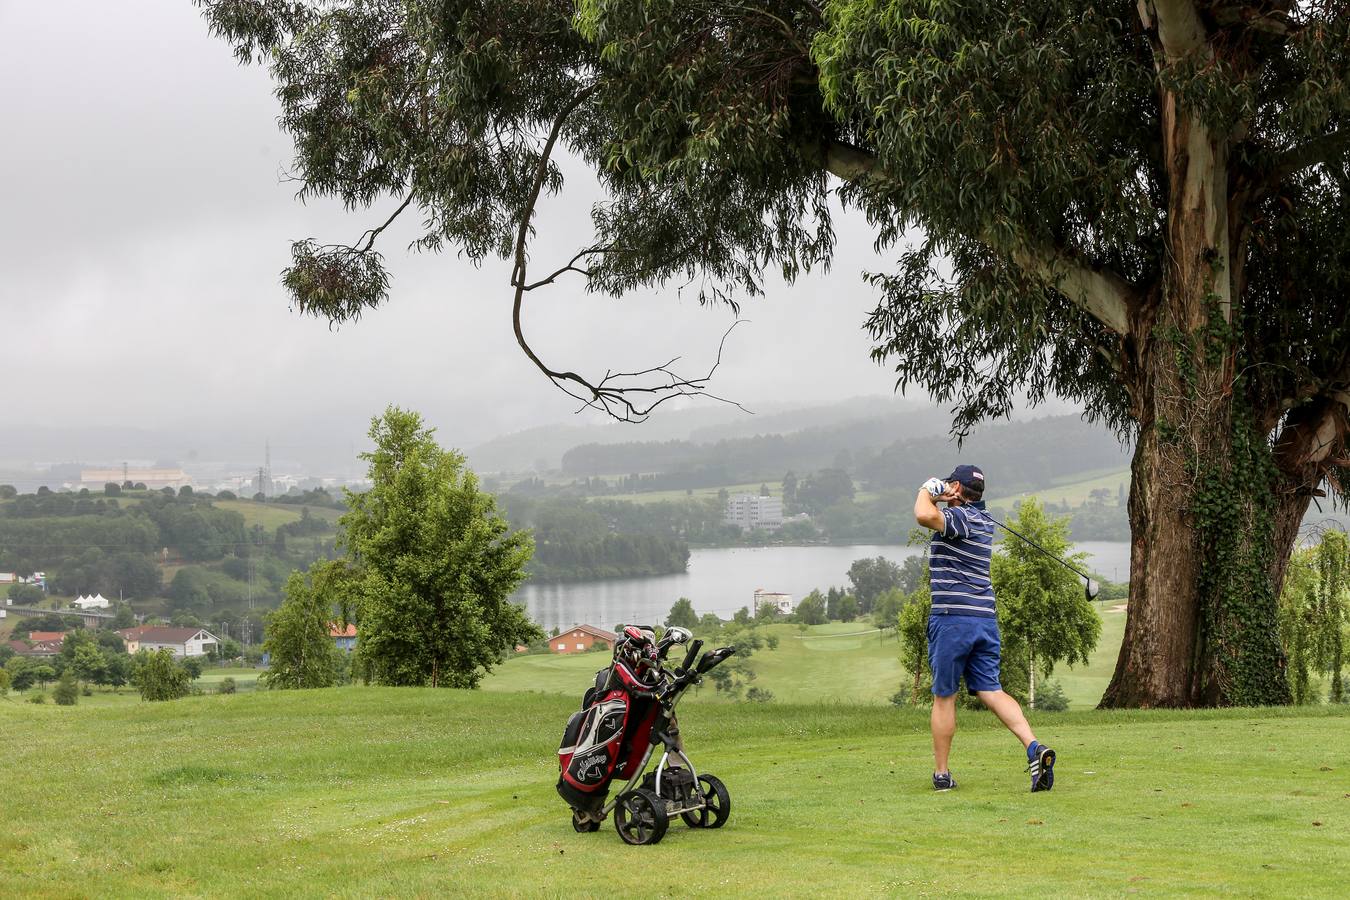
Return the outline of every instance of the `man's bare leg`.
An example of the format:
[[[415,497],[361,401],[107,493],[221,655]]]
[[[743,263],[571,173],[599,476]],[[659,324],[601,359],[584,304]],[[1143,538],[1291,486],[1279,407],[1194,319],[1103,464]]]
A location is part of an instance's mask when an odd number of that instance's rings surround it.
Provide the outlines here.
[[[935,760],[934,774],[945,774],[949,772],[948,765],[951,746],[956,726],[955,710],[956,698],[954,694],[946,697],[934,696],[930,720]]]
[[[979,698],[1027,748],[1034,741],[1035,737],[1017,701],[1005,692],[1000,691],[980,691],[976,693]],[[936,699],[935,697],[934,722],[936,722],[937,712]],[[935,747],[936,745],[936,725],[935,727]]]

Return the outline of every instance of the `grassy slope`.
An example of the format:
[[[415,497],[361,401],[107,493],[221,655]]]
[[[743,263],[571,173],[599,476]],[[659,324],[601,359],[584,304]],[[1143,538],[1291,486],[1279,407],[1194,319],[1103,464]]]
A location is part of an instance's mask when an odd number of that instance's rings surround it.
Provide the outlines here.
[[[1089,473],[1072,476],[1073,480],[1065,480],[1054,485],[1006,497],[1001,496],[995,499],[995,503],[1002,506],[1010,506],[1027,497],[1034,496],[1042,502],[1067,502],[1074,507],[1089,499],[1090,492],[1095,489],[1107,489],[1111,495],[1108,502],[1115,503],[1119,486],[1123,485],[1128,493],[1130,482],[1130,473],[1128,469],[1119,469]]]
[[[865,623],[834,623],[809,628],[804,635],[793,625],[770,626],[780,639],[778,650],[760,649],[751,659],[756,675],[755,685],[771,690],[777,702],[827,702],[833,697],[845,697],[856,703],[885,704],[899,688],[902,677],[898,644],[893,632],[882,635]],[[588,676],[609,661],[605,653],[570,655],[532,655],[510,659],[485,680],[483,687],[490,691],[533,691],[579,695],[588,682]],[[1087,667],[1057,667],[1052,677],[1061,682],[1074,710],[1095,707],[1110,680],[1123,633],[1124,613],[1104,608],[1102,637]]]
[[[268,531],[274,531],[280,525],[298,521],[301,517],[301,506],[269,503],[259,503],[249,500],[214,500],[212,504],[218,508],[238,512],[244,517],[245,527],[250,528],[256,524],[260,524]],[[322,507],[310,507],[310,514],[318,518],[334,521],[341,515],[340,511]]]
[[[2,770],[7,824],[0,831],[0,896],[612,896],[624,885],[649,896],[851,896],[932,893],[1033,896],[1148,894],[1334,896],[1350,876],[1347,714],[1346,710],[1104,714],[1096,712],[1037,717],[1037,728],[1060,750],[1059,784],[1052,794],[1027,794],[1018,749],[987,715],[964,715],[954,761],[961,789],[937,796],[928,788],[928,734],[922,712],[841,706],[735,706],[694,700],[683,707],[683,729],[695,761],[725,779],[734,798],[731,819],[722,831],[696,832],[677,825],[657,848],[626,848],[608,825],[592,836],[574,834],[554,789],[556,738],[573,703],[560,697],[446,691],[349,688],[322,692],[255,693],[119,708],[30,706],[0,702],[0,755],[35,764]]]

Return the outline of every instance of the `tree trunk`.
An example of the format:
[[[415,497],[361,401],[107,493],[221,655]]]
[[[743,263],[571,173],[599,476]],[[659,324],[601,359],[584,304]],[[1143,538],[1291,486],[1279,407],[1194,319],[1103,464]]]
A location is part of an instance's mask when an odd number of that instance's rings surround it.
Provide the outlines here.
[[[1029,685],[1028,708],[1034,711],[1035,707],[1035,695],[1036,683],[1034,661],[1034,654],[1029,656]]]
[[[1239,332],[1232,327],[1234,298],[1227,206],[1227,145],[1165,92],[1162,98],[1164,148],[1169,187],[1168,256],[1162,288],[1135,314],[1132,329],[1135,352],[1131,392],[1140,431],[1133,460],[1129,512],[1132,539],[1130,590],[1125,634],[1114,676],[1103,698],[1102,707],[1176,707],[1288,701],[1275,631],[1276,611],[1270,584],[1272,550],[1270,505],[1275,481],[1269,450],[1249,416],[1237,371]]]

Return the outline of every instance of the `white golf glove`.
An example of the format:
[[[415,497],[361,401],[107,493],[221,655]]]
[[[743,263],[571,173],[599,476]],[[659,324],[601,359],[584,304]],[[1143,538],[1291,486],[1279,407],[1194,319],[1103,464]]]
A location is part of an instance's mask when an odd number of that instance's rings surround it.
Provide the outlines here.
[[[947,491],[947,486],[941,479],[935,478],[930,478],[921,486],[935,499]]]

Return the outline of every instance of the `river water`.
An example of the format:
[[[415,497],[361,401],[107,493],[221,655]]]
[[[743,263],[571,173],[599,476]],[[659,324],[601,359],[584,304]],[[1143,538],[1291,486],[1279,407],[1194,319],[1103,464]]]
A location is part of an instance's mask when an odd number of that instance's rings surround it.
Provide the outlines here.
[[[687,571],[676,575],[525,585],[514,595],[515,602],[524,603],[532,619],[547,630],[585,623],[611,629],[618,622],[658,623],[664,620],[672,604],[680,597],[688,597],[699,614],[711,612],[728,619],[741,607],[753,605],[753,593],[758,588],[792,594],[798,600],[817,587],[823,592],[831,586],[847,587],[847,570],[855,559],[883,556],[899,564],[907,557],[924,552],[924,548],[899,545],[865,545],[702,549],[692,550]],[[1075,549],[1089,554],[1089,569],[1114,582],[1128,578],[1129,546],[1126,542],[1086,542],[1076,543]]]

